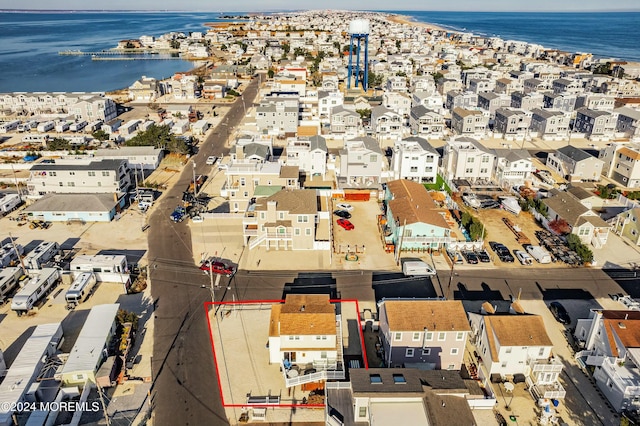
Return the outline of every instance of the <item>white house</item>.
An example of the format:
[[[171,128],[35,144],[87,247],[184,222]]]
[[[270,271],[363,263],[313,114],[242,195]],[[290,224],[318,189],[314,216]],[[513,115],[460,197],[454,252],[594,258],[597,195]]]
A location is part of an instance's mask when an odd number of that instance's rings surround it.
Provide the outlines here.
[[[531,178],[531,174],[535,168],[528,151],[523,149],[495,149],[496,157],[495,179],[501,186],[510,187],[524,185],[525,181]]]
[[[455,179],[466,179],[471,181],[480,180],[490,180],[493,174],[494,166],[496,157],[494,151],[486,147],[473,138],[465,137],[458,137],[455,139],[448,141],[444,148],[444,152],[442,166],[450,178]]]
[[[307,138],[300,138],[289,141],[286,148],[286,164],[292,166],[298,166],[300,170],[308,176],[320,175],[324,178],[326,171],[326,159],[328,151],[326,141],[322,136],[317,135]]]
[[[435,148],[425,139],[418,137],[409,137],[395,143],[392,154],[391,163],[394,179],[406,179],[426,183],[432,183],[436,181],[438,167],[439,155]]]
[[[584,345],[584,350],[576,354],[576,358],[581,358],[585,364],[594,368],[593,377],[597,386],[615,410],[619,412],[626,410],[638,410],[640,406],[640,330],[640,312],[633,310],[604,310],[600,311],[592,311],[589,319],[578,319],[574,335]]]

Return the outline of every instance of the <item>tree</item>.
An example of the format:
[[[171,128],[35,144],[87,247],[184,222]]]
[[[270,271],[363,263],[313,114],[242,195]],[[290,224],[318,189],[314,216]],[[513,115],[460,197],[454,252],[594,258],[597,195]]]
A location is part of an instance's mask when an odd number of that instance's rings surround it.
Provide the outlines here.
[[[565,235],[570,233],[571,231],[571,227],[567,222],[567,221],[561,218],[557,219],[549,222],[548,225],[551,230],[557,234],[561,235]]]
[[[92,133],[92,137],[100,141],[104,141],[109,139],[109,134],[105,132],[106,131],[100,129],[95,132]]]
[[[289,55],[288,54],[290,51],[290,44],[288,43],[282,43],[281,47],[282,47],[283,50],[285,55]]]
[[[361,119],[369,119],[371,116],[371,110],[369,109],[359,109],[355,111],[360,115]]]
[[[535,208],[542,216],[547,217],[548,215],[548,209],[546,205],[546,204],[543,203],[542,200],[534,200],[534,204]]]
[[[581,258],[583,262],[587,263],[591,263],[593,260],[593,254],[591,250],[584,244],[583,244],[578,236],[574,234],[569,234],[566,238],[567,244],[570,249],[575,251],[577,255]]]
[[[464,212],[461,218],[461,223],[463,227],[468,228],[470,224],[471,224],[473,220],[473,216],[469,213],[468,212]]]
[[[171,49],[176,49],[176,50],[180,48],[180,42],[177,40],[175,39],[170,41],[170,45]]]
[[[273,78],[275,73],[273,69],[269,69],[267,73],[269,79],[272,79]]]
[[[383,84],[384,76],[383,74],[377,74],[372,71],[369,71],[368,76],[368,84],[369,88],[379,87]]]
[[[63,150],[67,150],[71,148],[70,142],[66,139],[65,139],[57,137],[47,142],[47,149],[53,151]]]
[[[473,221],[469,227],[469,234],[472,240],[474,241],[478,241],[484,238],[484,234],[486,234],[486,232],[483,225],[478,221],[474,218]]]
[[[171,152],[182,154],[186,154],[189,152],[189,148],[185,140],[170,133],[170,130],[168,126],[160,126],[152,125],[148,130],[142,132],[125,142],[125,146],[153,146],[157,148],[165,149]]]
[[[444,78],[444,76],[443,74],[439,72],[436,72],[431,74],[433,77],[435,82],[437,83],[437,81],[443,78]]]

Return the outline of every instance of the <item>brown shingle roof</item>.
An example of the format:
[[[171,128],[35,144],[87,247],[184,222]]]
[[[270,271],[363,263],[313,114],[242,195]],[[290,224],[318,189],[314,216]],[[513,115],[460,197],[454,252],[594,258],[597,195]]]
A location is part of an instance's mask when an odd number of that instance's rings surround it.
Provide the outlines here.
[[[261,198],[256,201],[255,208],[256,211],[266,211],[268,206],[268,202],[272,201],[276,201],[276,211],[286,211],[292,214],[316,214],[318,210],[316,190],[303,189],[305,190],[281,190],[271,196],[265,198]]]
[[[282,166],[280,169],[280,175],[278,175],[282,178],[299,178],[299,166]]]
[[[394,198],[388,204],[394,216],[402,224],[406,223],[410,224],[422,222],[443,228],[450,229],[441,213],[443,210],[437,208],[435,203],[425,188],[421,184],[405,179],[390,181],[387,185]]]
[[[470,327],[461,301],[426,300],[385,300],[383,304],[390,330],[394,331],[423,331],[425,327],[431,331],[470,331]]]
[[[640,312],[636,311],[626,311],[608,310],[602,312],[604,326],[613,356],[618,356],[618,349],[613,336],[615,334],[618,338],[625,348],[640,348]]]
[[[484,318],[487,329],[491,329],[497,340],[501,346],[554,346],[547,334],[542,317],[535,315],[500,315],[498,316],[485,316]]]
[[[275,305],[272,307],[269,331],[269,336],[290,335],[335,335],[336,331],[336,325],[335,308],[329,301],[329,297],[325,295],[288,295],[284,304],[280,305]]]

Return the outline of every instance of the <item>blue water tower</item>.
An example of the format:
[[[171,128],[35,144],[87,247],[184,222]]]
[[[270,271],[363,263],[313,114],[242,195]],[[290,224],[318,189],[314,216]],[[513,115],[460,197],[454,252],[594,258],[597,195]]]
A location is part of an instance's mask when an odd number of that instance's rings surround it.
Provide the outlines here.
[[[360,66],[361,62],[360,57],[361,45],[364,40],[364,56],[362,82],[362,89],[366,92],[368,88],[368,41],[370,24],[368,20],[358,19],[350,22],[349,27],[350,40],[348,72],[347,89],[351,89],[351,84],[352,74],[355,78],[355,87],[357,88],[361,77],[360,74]],[[354,53],[354,46],[356,50],[355,59],[355,74],[353,61]]]

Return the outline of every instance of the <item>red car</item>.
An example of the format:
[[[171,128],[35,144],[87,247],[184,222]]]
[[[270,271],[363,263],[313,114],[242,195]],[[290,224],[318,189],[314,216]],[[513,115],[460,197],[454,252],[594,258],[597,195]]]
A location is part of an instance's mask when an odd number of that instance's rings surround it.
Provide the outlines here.
[[[345,219],[338,219],[337,221],[338,225],[345,229],[346,230],[353,230],[354,228],[354,226],[349,220]]]
[[[213,261],[207,260],[200,265],[200,269],[206,273],[211,272],[215,274],[226,275],[224,276],[230,277],[236,272],[234,267],[218,261]]]

